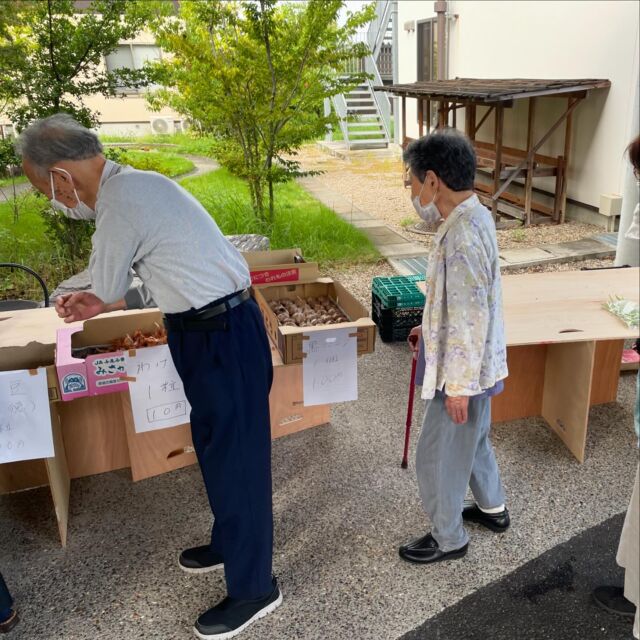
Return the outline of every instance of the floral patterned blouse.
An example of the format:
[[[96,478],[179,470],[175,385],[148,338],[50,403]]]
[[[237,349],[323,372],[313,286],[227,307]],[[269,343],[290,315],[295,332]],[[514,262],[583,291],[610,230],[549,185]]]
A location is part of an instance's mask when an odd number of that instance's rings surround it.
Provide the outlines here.
[[[422,324],[424,343],[425,370],[422,392],[423,399],[430,399],[446,385],[447,396],[477,396],[508,376],[502,305],[502,294],[495,224],[490,213],[480,202],[475,194],[456,207],[441,225],[434,239],[426,276],[426,300]]]

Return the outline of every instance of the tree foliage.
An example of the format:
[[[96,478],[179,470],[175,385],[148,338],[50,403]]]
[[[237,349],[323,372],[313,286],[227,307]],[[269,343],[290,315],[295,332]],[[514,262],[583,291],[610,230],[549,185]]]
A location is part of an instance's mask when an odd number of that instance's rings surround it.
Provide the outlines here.
[[[338,25],[338,15],[344,4],[341,0],[309,0],[303,3],[281,2],[270,0],[211,2],[181,1],[180,17],[162,22],[157,29],[158,43],[172,55],[159,66],[160,82],[166,87],[149,98],[153,107],[168,105],[188,116],[202,132],[214,134],[218,140],[217,156],[232,172],[247,180],[255,213],[269,223],[274,217],[274,183],[285,181],[300,173],[299,164],[291,158],[304,142],[322,136],[336,116],[324,116],[323,99],[344,92],[366,80],[365,73],[345,73],[349,62],[368,53],[367,45],[354,41],[353,35],[374,17],[373,5],[349,15],[343,25]]]
[[[80,12],[71,0],[49,0],[19,1],[13,2],[0,2],[0,107],[20,129],[32,120],[63,111],[71,114],[87,126],[95,126],[99,115],[86,105],[85,97],[94,94],[110,97],[117,96],[121,87],[137,88],[148,86],[152,79],[151,69],[127,69],[107,70],[104,65],[104,57],[116,49],[120,41],[133,38],[155,17],[164,3],[152,2],[145,0],[94,0],[89,8]]]

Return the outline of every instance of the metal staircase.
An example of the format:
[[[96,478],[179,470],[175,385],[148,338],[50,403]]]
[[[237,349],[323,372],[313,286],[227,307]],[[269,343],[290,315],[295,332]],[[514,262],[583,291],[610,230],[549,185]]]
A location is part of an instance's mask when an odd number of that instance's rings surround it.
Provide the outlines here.
[[[357,61],[359,68],[373,77],[348,93],[335,96],[330,100],[340,122],[340,127],[344,141],[349,149],[368,149],[387,148],[391,140],[391,104],[387,93],[382,91],[374,91],[373,86],[381,86],[383,82],[377,62],[383,49],[387,55],[391,36],[390,20],[393,2],[389,0],[377,1],[377,18],[371,22],[364,39],[372,52],[361,60]]]

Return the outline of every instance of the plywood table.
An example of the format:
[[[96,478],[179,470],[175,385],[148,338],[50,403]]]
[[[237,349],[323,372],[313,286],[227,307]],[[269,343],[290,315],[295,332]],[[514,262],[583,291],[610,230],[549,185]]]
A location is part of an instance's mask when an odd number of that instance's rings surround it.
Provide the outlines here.
[[[601,307],[613,294],[637,302],[639,297],[640,269],[635,268],[588,271],[575,271],[503,276],[503,298],[509,373],[503,393],[492,399],[493,421],[507,421],[526,417],[541,416],[580,462],[584,460],[589,408],[594,405],[616,401],[624,340],[638,338],[638,331],[627,327],[622,321]]]
[[[71,479],[131,467],[132,479],[136,481],[194,464],[196,459],[192,444],[189,424],[141,433],[135,431],[128,392],[81,398],[68,402],[58,401],[56,375],[53,367],[56,333],[59,328],[66,326],[52,308],[0,313],[0,371],[47,367],[55,451],[54,458],[0,464],[0,494],[46,485],[50,487],[62,543],[66,542],[69,496]],[[304,407],[303,398],[302,364],[285,366],[277,349],[272,345],[274,378],[270,400],[272,437],[276,438],[330,421],[330,405]],[[88,322],[84,329],[102,344],[121,336],[122,326],[133,323],[142,330],[152,330],[162,318],[158,310],[116,312]],[[124,332],[131,332],[130,325]]]

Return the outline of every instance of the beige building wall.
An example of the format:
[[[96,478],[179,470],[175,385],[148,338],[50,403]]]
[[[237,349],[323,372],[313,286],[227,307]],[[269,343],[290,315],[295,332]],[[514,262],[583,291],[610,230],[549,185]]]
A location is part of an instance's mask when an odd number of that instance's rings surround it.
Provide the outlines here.
[[[99,113],[100,125],[97,129],[102,133],[116,135],[141,135],[151,133],[151,122],[155,119],[166,119],[174,130],[185,128],[184,117],[167,107],[158,112],[151,111],[147,106],[144,89],[139,92],[135,91],[124,93],[117,97],[111,98],[106,98],[100,95],[88,96],[85,100],[86,105],[93,111]],[[142,32],[135,39],[121,42],[122,45],[154,45],[155,41],[152,33]],[[11,124],[6,116],[0,113],[0,126],[7,126]],[[103,69],[105,63],[103,59]]]
[[[130,92],[114,98],[107,98],[98,95],[87,97],[86,102],[91,109],[100,113],[99,119],[100,123],[99,131],[106,134],[119,135],[139,135],[151,133],[151,121],[162,117],[173,123],[174,129],[180,129],[183,125],[183,117],[176,112],[166,107],[158,112],[153,112],[148,108],[144,89],[139,92]],[[143,32],[134,39],[120,42],[123,45],[155,45],[155,39],[151,33]]]
[[[640,127],[632,106],[638,90],[638,45],[640,17],[636,0],[596,1],[556,0],[552,2],[453,0],[448,3],[449,53],[448,77],[571,79],[597,78],[610,79],[611,89],[594,91],[575,111],[568,188],[569,198],[592,207],[598,207],[601,193],[622,193],[626,170],[624,149]],[[405,22],[435,18],[433,1],[399,0],[399,82],[404,83],[417,81],[417,32],[405,30]],[[505,145],[523,147],[526,141],[527,101],[521,100],[505,113]],[[536,121],[536,139],[540,138],[566,109],[567,99],[546,98],[539,100]],[[539,151],[549,155],[562,155],[564,128],[560,128]],[[418,135],[416,100],[407,99],[408,136]],[[480,139],[490,139],[493,134],[492,117],[480,130]],[[458,118],[458,127],[464,128],[464,116]],[[544,180],[536,185],[545,189]]]

